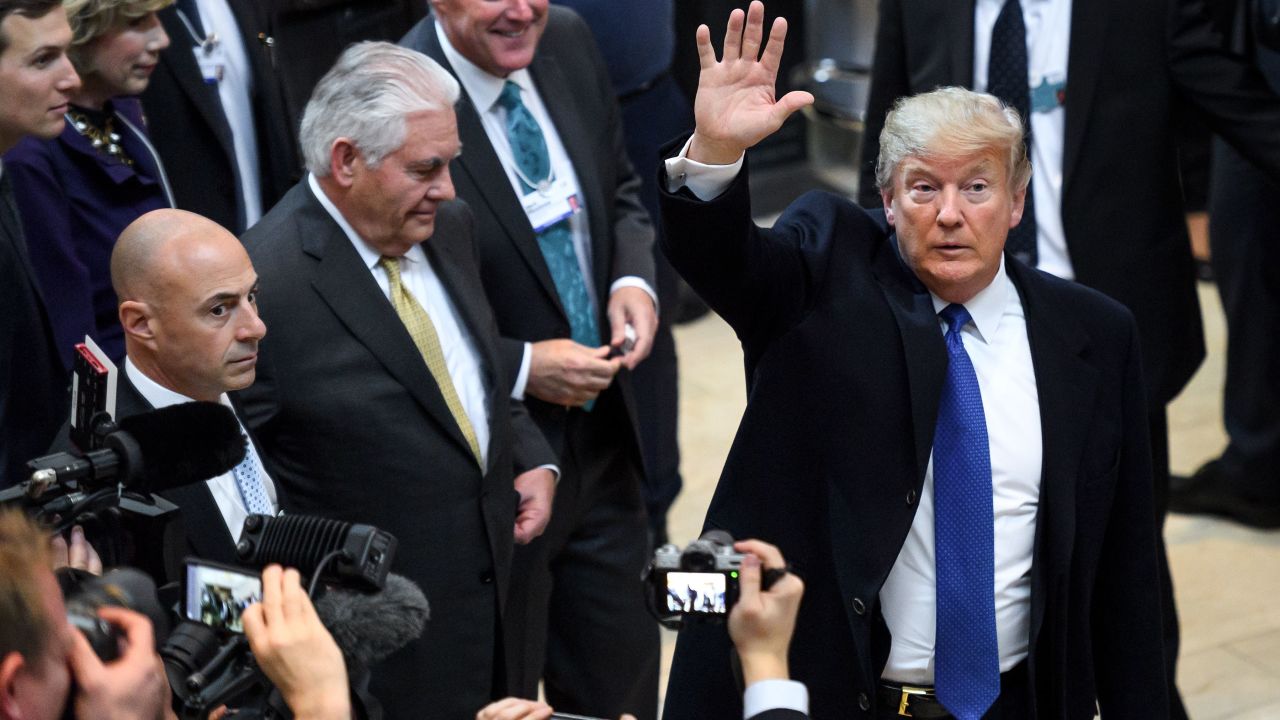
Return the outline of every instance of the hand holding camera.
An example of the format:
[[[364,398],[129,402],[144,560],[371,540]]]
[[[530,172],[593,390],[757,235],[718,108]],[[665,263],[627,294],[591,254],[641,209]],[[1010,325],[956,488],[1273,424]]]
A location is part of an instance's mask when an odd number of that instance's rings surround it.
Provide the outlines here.
[[[301,583],[299,571],[293,569],[283,570],[279,565],[269,565],[262,573],[262,601],[246,608],[241,619],[253,655],[259,666],[280,692],[298,720],[348,720],[351,716],[347,674],[342,654],[332,636],[325,628]]]
[[[767,571],[785,568],[785,561],[777,547],[757,540],[734,542],[734,549],[745,555],[740,566],[738,601],[728,616],[728,630],[741,660],[744,684],[749,685],[761,680],[789,678],[787,655],[804,589],[803,582],[793,573],[787,572],[776,579],[766,590],[763,586],[763,577]]]
[[[85,720],[168,718],[170,693],[161,661],[155,650],[155,642],[151,622],[142,614],[120,607],[105,606],[98,609],[98,615],[119,632],[120,656],[106,665],[102,662],[84,635],[78,631],[70,633],[72,646],[69,655],[70,666],[79,689],[74,699],[77,718]]]

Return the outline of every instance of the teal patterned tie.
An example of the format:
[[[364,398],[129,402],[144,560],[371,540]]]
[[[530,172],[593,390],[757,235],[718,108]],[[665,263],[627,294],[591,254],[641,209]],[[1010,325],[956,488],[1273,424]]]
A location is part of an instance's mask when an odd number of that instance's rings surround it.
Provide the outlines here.
[[[588,347],[598,347],[601,343],[596,317],[586,287],[574,246],[568,218],[542,229],[537,236],[540,248],[570,323],[571,339]],[[497,103],[506,110],[505,127],[519,173],[521,186],[525,195],[536,191],[536,184],[551,177],[551,165],[545,139],[537,121],[523,103],[520,96],[520,87],[512,81],[507,81]]]

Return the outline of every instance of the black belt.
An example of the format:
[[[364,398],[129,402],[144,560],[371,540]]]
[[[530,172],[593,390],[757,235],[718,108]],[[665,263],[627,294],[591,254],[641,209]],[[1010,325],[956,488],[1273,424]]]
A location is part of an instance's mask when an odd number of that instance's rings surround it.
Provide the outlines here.
[[[932,686],[918,686],[904,685],[882,682],[877,689],[877,705],[880,714],[891,713],[901,717],[930,718],[952,718],[952,716],[938,700]]]
[[[877,689],[877,716],[910,717],[925,719],[949,719],[953,717],[945,707],[939,702],[933,686],[917,686],[898,684],[882,680]],[[1000,676],[1001,686],[1001,695],[1010,694],[1010,700],[1019,701],[1019,696],[1025,692],[1026,672],[1026,664],[1025,660]],[[1001,703],[1001,698],[997,697],[996,704]]]

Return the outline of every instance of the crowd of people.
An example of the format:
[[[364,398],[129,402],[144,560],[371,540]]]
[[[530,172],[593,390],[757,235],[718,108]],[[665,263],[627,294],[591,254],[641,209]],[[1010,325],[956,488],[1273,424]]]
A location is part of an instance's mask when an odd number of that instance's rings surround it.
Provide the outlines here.
[[[700,72],[692,109],[671,74],[673,4],[531,0],[0,0],[0,489],[26,480],[28,459],[73,447],[68,421],[76,344],[89,337],[117,367],[117,420],[196,400],[227,406],[247,441],[243,459],[223,474],[159,493],[182,512],[181,534],[144,568],[165,584],[184,555],[232,565],[250,515],[304,514],[376,526],[398,539],[394,570],[420,586],[432,605],[427,631],[357,680],[317,617],[296,570],[267,567],[262,601],[243,610],[252,653],[298,717],[547,718],[552,711],[657,720],[659,636],[641,577],[680,485],[674,344],[668,319],[680,276],[734,329],[744,348],[748,405],[705,523],[745,538],[740,597],[723,625],[690,622],[680,635],[664,717],[1088,717],[1185,718],[1174,680],[1179,633],[1161,527],[1168,509],[1213,512],[1259,527],[1280,527],[1267,373],[1268,343],[1237,329],[1272,270],[1252,247],[1263,221],[1235,230],[1214,211],[1214,253],[1235,320],[1227,409],[1232,446],[1190,479],[1170,478],[1165,410],[1204,357],[1186,222],[1188,112],[1221,136],[1222,167],[1280,179],[1280,99],[1268,84],[1271,40],[1255,13],[1220,13],[1199,0],[988,0],[925,8],[906,0],[881,2],[859,200],[807,193],[767,229],[752,222],[747,153],[814,98],[776,91],[787,26],[756,2],[730,13],[718,51],[706,25],[695,33]],[[68,701],[86,718],[102,707],[159,718],[170,703],[147,619],[122,609],[102,613],[123,635],[121,659],[104,665],[67,623],[51,567],[102,568],[81,531],[46,542],[26,520],[0,516],[0,718],[56,717]],[[671,610],[720,609],[725,597],[689,589],[666,598]],[[761,569],[778,569],[782,580],[762,588]],[[1213,201],[1234,208],[1217,180]]]

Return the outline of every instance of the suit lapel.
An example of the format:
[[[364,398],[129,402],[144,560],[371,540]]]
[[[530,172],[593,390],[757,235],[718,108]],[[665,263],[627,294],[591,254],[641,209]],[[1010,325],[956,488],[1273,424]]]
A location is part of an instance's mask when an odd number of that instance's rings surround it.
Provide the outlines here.
[[[482,202],[502,227],[510,241],[538,279],[549,299],[566,318],[559,296],[532,228],[521,204],[510,185],[507,172],[492,147],[479,115],[483,109],[476,107],[464,90],[460,99],[455,107],[460,141],[464,150],[462,155],[453,161],[453,167],[462,171],[476,190],[475,195],[467,198],[470,203]],[[445,57],[437,37],[434,21],[423,25],[423,31],[418,34],[415,48],[432,57],[451,73],[456,75]]]
[[[303,183],[297,188],[305,194],[304,207],[297,215],[298,231],[304,251],[318,262],[312,284],[315,290],[355,338],[364,345],[455,442],[470,455],[472,451],[410,335],[349,240]]]
[[[482,308],[484,297],[473,291],[479,278],[475,277],[464,268],[455,254],[462,250],[462,234],[466,232],[459,224],[445,219],[454,217],[452,213],[439,212],[435,232],[431,238],[422,245],[432,267],[440,279],[472,340],[481,361],[491,414],[497,410],[492,403],[505,394],[495,391],[498,386],[493,360],[498,356]]]
[[[212,130],[223,152],[231,162],[233,167],[238,167],[235,162],[232,133],[224,115],[216,85],[206,84],[192,49],[194,41],[190,32],[178,15],[178,10],[175,6],[158,13],[164,27],[173,44],[164,51],[165,60],[170,66],[177,85],[189,98]],[[164,121],[160,118],[155,118],[159,123]]]
[[[1042,293],[1031,270],[1013,260],[1006,260],[1006,266],[1023,303],[1039,403],[1042,433],[1043,459],[1032,578],[1030,646],[1034,647],[1044,616],[1047,598],[1052,596],[1054,580],[1066,577],[1072,555],[1076,520],[1076,485],[1090,422],[1090,409],[1098,389],[1099,372],[1086,361],[1091,341],[1074,318]]]
[[[1067,78],[1063,159],[1064,198],[1069,191],[1075,167],[1083,150],[1084,134],[1093,112],[1091,105],[1097,88],[1108,30],[1112,0],[1073,0]]]
[[[898,324],[905,357],[912,408],[915,452],[917,463],[913,489],[921,487],[932,448],[940,395],[946,372],[946,350],[930,294],[905,268],[896,251],[897,235],[892,235],[888,241],[889,245],[877,258],[873,269]]]

